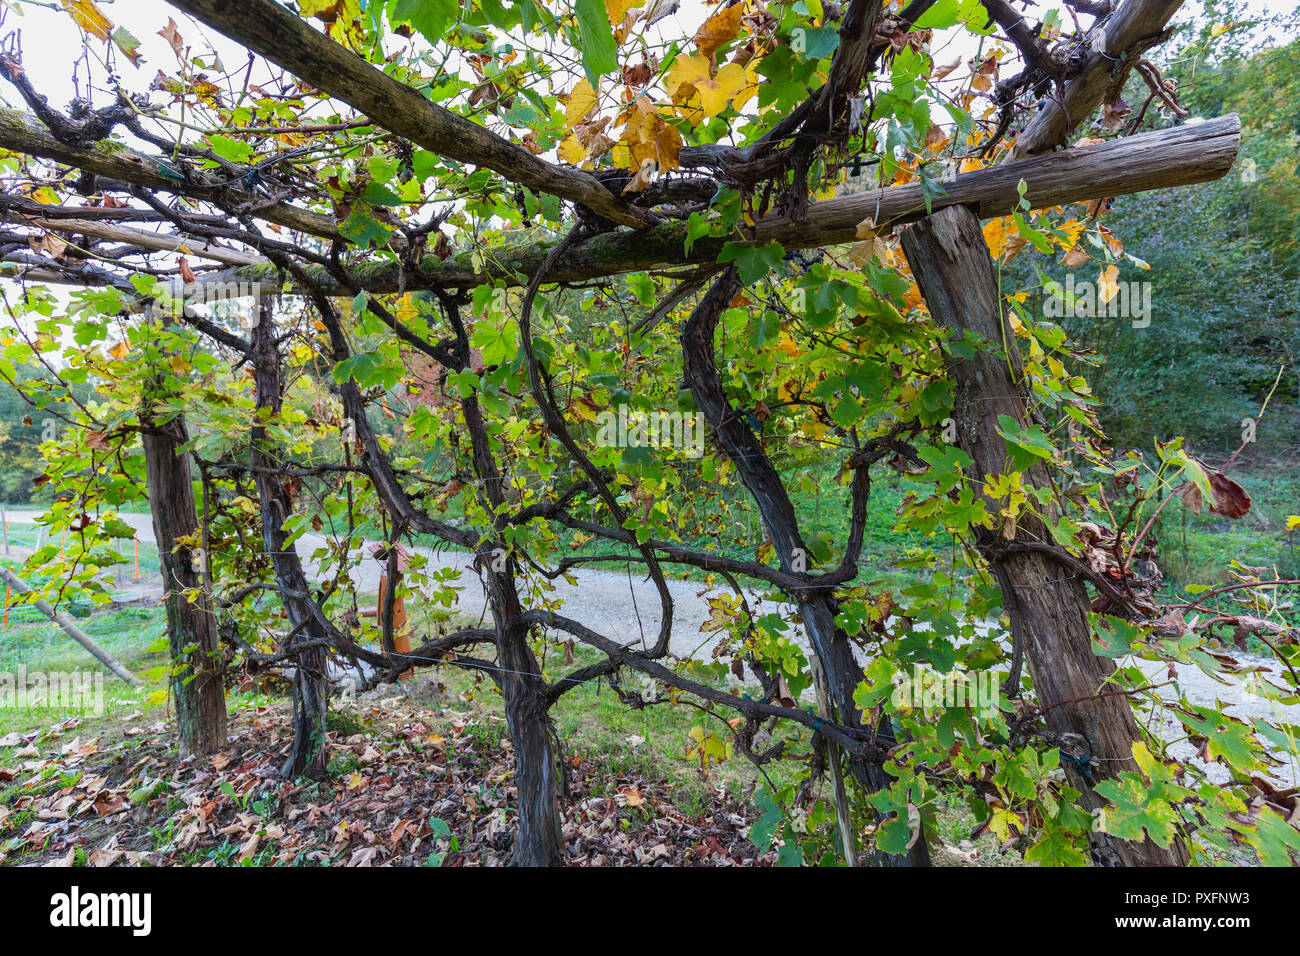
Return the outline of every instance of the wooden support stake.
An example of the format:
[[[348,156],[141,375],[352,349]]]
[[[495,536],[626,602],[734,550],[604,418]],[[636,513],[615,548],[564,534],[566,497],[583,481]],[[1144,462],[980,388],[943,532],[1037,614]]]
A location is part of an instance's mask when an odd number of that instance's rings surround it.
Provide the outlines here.
[[[76,625],[66,613],[56,609],[40,598],[34,598],[30,603],[61,628],[117,677],[133,685],[139,685],[141,681]],[[31,594],[33,589],[9,570],[0,568],[0,575],[12,589],[23,595]],[[8,612],[8,601],[6,601],[6,620]]]
[[[1003,591],[1004,606],[1022,643],[1045,722],[1052,731],[1077,735],[1093,760],[1085,774],[1067,768],[1072,786],[1081,791],[1080,805],[1090,811],[1106,804],[1092,784],[1125,771],[1140,773],[1131,749],[1142,737],[1126,696],[1102,696],[1116,665],[1092,652],[1088,614],[1091,606],[1082,580],[1042,552],[1004,551],[1006,532],[1014,540],[1052,543],[1048,523],[1058,519],[1051,505],[1040,514],[1025,510],[1014,527],[997,531],[975,526],[970,530],[980,552],[988,560]],[[1005,318],[993,264],[976,215],[965,207],[949,207],[922,220],[902,233],[902,246],[932,318],[961,340],[969,330],[984,342],[1008,344],[1006,356],[989,349],[950,364],[955,387],[954,410],[959,446],[974,462],[966,471],[973,488],[982,489],[986,480],[1008,471],[1006,441],[999,432],[999,416],[1009,416],[1023,428],[1030,424],[1022,396],[1023,367],[1013,332]],[[1130,866],[1187,865],[1186,847],[1176,842],[1166,850],[1147,840],[1141,843],[1113,838],[1098,832],[1093,839],[1094,853],[1107,863]],[[1038,464],[1024,473],[1027,486],[1051,487],[1046,469]]]
[[[847,866],[860,867],[857,849],[856,834],[852,823],[840,759],[840,747],[828,739],[826,743],[827,756],[831,769],[838,828]],[[830,721],[835,720],[824,675],[817,655],[813,653],[808,656],[814,679],[819,712],[823,719]]]

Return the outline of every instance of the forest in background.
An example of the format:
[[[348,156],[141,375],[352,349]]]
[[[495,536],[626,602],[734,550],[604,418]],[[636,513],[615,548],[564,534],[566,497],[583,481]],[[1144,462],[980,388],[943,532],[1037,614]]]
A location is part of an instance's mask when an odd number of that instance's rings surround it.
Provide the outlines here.
[[[1191,116],[1216,116],[1235,111],[1243,117],[1241,169],[1210,183],[1118,197],[1103,217],[1130,257],[1120,262],[1119,281],[1152,283],[1151,324],[1143,329],[1115,317],[1064,317],[1060,322],[1075,342],[1096,354],[1086,377],[1101,401],[1100,419],[1115,448],[1150,452],[1150,439],[1184,435],[1195,454],[1217,465],[1237,451],[1234,473],[1257,501],[1245,523],[1194,513],[1178,506],[1162,517],[1158,532],[1169,541],[1162,554],[1174,581],[1193,581],[1228,547],[1246,554],[1248,563],[1276,564],[1284,577],[1300,574],[1300,532],[1285,527],[1285,516],[1300,507],[1300,375],[1300,180],[1296,159],[1300,144],[1300,38],[1277,43],[1288,27],[1215,34],[1215,26],[1241,16],[1229,6],[1210,3],[1196,25],[1185,26],[1157,60]],[[45,506],[52,496],[39,480],[44,464],[36,450],[48,438],[46,420],[12,389],[0,388],[0,501],[11,507]],[[918,539],[892,533],[892,512],[902,495],[896,483],[885,479],[871,500],[873,543],[866,556],[874,573],[888,580],[915,576],[895,564]],[[842,532],[842,501],[847,493],[813,468],[795,497],[810,525],[831,537]],[[1063,282],[1068,268],[1026,244],[1004,267],[1004,284],[1034,289],[1040,311],[1039,287],[1044,276]],[[743,516],[737,519],[736,553],[757,545],[758,525]],[[584,301],[584,320],[594,325],[615,314],[612,306]],[[1147,92],[1140,79],[1132,78],[1125,94],[1136,113]],[[1162,122],[1151,108],[1134,132]],[[411,398],[402,387],[391,396],[398,403]],[[1080,279],[1093,277],[1086,264],[1075,273]],[[22,374],[38,378],[43,370],[29,366]],[[1255,439],[1241,447],[1248,430]]]

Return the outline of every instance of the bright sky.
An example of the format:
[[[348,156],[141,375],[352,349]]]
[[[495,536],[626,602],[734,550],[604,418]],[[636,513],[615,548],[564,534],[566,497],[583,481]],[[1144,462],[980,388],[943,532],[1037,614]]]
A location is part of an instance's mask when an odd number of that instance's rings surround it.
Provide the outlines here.
[[[20,30],[23,66],[38,90],[47,96],[52,105],[63,110],[74,96],[92,94],[95,107],[110,104],[113,95],[106,85],[105,44],[93,40],[84,51],[82,34],[71,18],[57,6],[57,0],[18,3],[21,13],[9,10],[0,23],[0,38]],[[161,0],[100,0],[100,7],[115,24],[124,27],[140,40],[141,63],[133,67],[124,56],[116,56],[123,86],[132,93],[146,92],[159,72],[174,74],[179,64],[169,44],[158,32],[173,18],[192,55],[218,54],[225,70],[234,73],[233,86],[241,87],[248,54],[237,44],[203,26]],[[689,37],[716,7],[697,0],[680,0],[680,9],[649,30],[650,35],[662,39]],[[930,48],[936,63],[949,63],[959,58],[966,60],[975,54],[981,39],[957,27],[934,37]],[[1247,9],[1256,16],[1294,11],[1296,0],[1248,0]],[[265,82],[278,73],[259,58],[250,77],[253,83]],[[13,87],[0,81],[0,99],[11,106],[26,109]],[[1046,0],[1031,8],[1032,17],[1043,17],[1054,4]],[[1200,3],[1190,0],[1181,15],[1185,20],[1200,11]],[[160,124],[154,128],[169,137],[175,135],[175,126]],[[949,119],[936,104],[936,121],[945,122]],[[334,108],[346,114],[351,111],[345,104],[336,103]],[[167,94],[154,93],[153,102],[161,102]],[[151,145],[134,143],[149,152],[157,151]],[[966,74],[963,68],[953,76]]]
[[[84,96],[87,89],[87,67],[81,53],[82,36],[70,17],[51,1],[47,7],[33,3],[18,3],[23,15],[9,14],[0,27],[0,36],[21,29],[23,65],[38,90],[47,95],[52,105],[63,108],[79,90]],[[161,0],[100,0],[100,6],[108,17],[139,38],[142,61],[138,67],[122,66],[122,84],[132,92],[145,92],[159,69],[174,74],[178,63],[168,43],[156,31],[165,27],[170,16],[195,54],[214,48],[227,70],[243,72],[247,56],[239,45],[201,25]],[[678,11],[650,29],[664,37],[691,37],[713,8],[698,0],[682,0]],[[978,39],[961,30],[952,30],[947,37],[936,37],[932,47],[936,62],[949,62],[959,56],[970,57],[975,51]],[[101,107],[112,100],[105,87],[102,43],[91,42],[91,78],[95,86],[95,104]],[[1263,15],[1295,11],[1295,0],[1248,0],[1247,7],[1252,14]],[[0,96],[12,106],[24,106],[10,86],[1,85]],[[268,80],[271,72],[260,59],[251,81]],[[1057,4],[1045,2],[1031,8],[1033,17],[1040,17]],[[1201,7],[1199,3],[1189,2],[1180,17],[1186,19]]]

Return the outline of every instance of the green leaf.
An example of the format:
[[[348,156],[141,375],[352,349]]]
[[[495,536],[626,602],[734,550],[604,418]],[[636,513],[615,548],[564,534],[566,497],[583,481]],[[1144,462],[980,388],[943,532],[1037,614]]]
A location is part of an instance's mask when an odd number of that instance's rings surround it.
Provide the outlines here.
[[[392,233],[391,229],[378,220],[374,211],[374,207],[362,202],[354,202],[347,217],[338,224],[340,234],[362,248],[381,247],[387,243]]]
[[[1191,795],[1191,791],[1173,783],[1172,771],[1154,758],[1142,742],[1133,743],[1133,756],[1148,780],[1130,771],[1121,772],[1117,778],[1101,781],[1095,789],[1111,803],[1100,811],[1097,824],[1102,831],[1126,840],[1141,841],[1145,832],[1159,847],[1170,847],[1176,833],[1177,813],[1170,800],[1181,801]]]
[[[684,244],[685,252],[688,256],[696,240],[709,234],[711,227],[711,223],[705,214],[698,212],[692,212],[687,223],[687,233]]]
[[[1092,647],[1095,654],[1113,659],[1125,656],[1133,652],[1132,644],[1145,636],[1142,629],[1120,618],[1101,615],[1097,615],[1092,638]]]
[[[363,197],[367,202],[377,206],[393,206],[401,204],[403,200],[387,186],[379,182],[369,182],[363,192]]]
[[[1050,439],[1039,425],[1032,425],[1022,428],[1019,422],[1007,415],[998,415],[999,433],[1006,439],[1008,455],[1014,468],[1018,471],[1024,471],[1038,460],[1052,461],[1055,456],[1055,449]]]
[[[601,76],[617,69],[617,49],[605,6],[604,0],[577,0],[575,7],[581,39],[584,72],[593,89],[598,87]]]
[[[882,821],[877,828],[875,838],[877,847],[882,851],[889,854],[897,855],[906,853],[911,834],[906,815],[898,814]]]
[[[762,814],[751,826],[748,837],[751,843],[761,851],[765,851],[770,845],[783,819],[783,815],[780,805],[774,801],[766,790],[759,790],[755,796],[755,804]]]
[[[388,360],[385,356],[372,352],[362,352],[339,363],[334,370],[333,374],[336,381],[341,383],[351,378],[364,388],[379,384],[388,389],[394,387],[400,378],[401,370]]]
[[[774,240],[761,247],[739,245],[732,243],[726,244],[718,258],[719,263],[735,262],[742,282],[746,285],[755,283],[781,264],[784,256],[784,248]]]
[[[960,21],[961,0],[938,0],[914,22],[913,29],[943,29],[954,25]]]
[[[800,867],[803,862],[803,848],[794,840],[794,833],[787,831],[784,841],[777,854],[777,867]]]
[[[458,5],[454,0],[394,0],[388,8],[389,24],[407,23],[422,34],[432,44],[441,43],[444,38],[448,24],[454,20]]]
[[[246,142],[220,134],[210,133],[204,137],[214,153],[218,156],[229,161],[239,163],[245,163],[252,159],[256,154],[255,150]]]
[[[1264,808],[1260,813],[1257,832],[1247,835],[1246,839],[1256,851],[1262,864],[1269,867],[1293,865],[1288,853],[1288,849],[1300,855],[1300,831],[1288,823],[1278,814],[1270,809]]]
[[[1062,829],[1052,828],[1045,833],[1043,837],[1028,850],[1025,855],[1026,862],[1034,862],[1046,866],[1087,866],[1089,859],[1088,855],[1076,845],[1070,833]]]
[[[1187,709],[1191,712],[1181,715],[1181,721],[1185,727],[1206,739],[1206,754],[1212,760],[1219,760],[1241,773],[1251,773],[1260,771],[1263,753],[1250,726],[1236,719],[1209,708],[1192,705]]]
[[[130,793],[130,800],[134,803],[143,803],[148,801],[154,797],[164,786],[161,780],[143,786]]]
[[[804,34],[804,49],[798,55],[807,60],[818,60],[831,54],[839,46],[839,33],[837,27],[801,27]]]
[[[514,359],[518,351],[518,329],[514,320],[509,320],[498,326],[487,322],[482,322],[477,325],[471,335],[471,344],[481,350],[482,358],[485,365],[498,365]]]
[[[111,35],[112,42],[138,67],[140,56],[138,49],[140,45],[140,41],[124,27],[118,26]]]

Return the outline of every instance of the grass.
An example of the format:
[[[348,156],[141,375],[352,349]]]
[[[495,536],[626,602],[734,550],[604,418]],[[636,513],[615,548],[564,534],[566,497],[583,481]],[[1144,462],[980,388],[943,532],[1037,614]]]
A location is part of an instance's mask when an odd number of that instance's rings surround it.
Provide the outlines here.
[[[1197,515],[1179,501],[1172,501],[1158,519],[1155,530],[1159,544],[1160,563],[1166,575],[1166,594],[1182,594],[1187,585],[1224,585],[1236,582],[1229,572],[1231,558],[1245,565],[1269,569],[1285,579],[1300,579],[1300,529],[1287,531],[1286,516],[1300,514],[1300,475],[1283,467],[1262,467],[1249,469],[1233,469],[1231,475],[1251,496],[1251,509],[1243,518],[1234,520],[1204,512]],[[1290,601],[1293,606],[1285,611],[1291,624],[1300,624],[1300,587],[1277,588],[1279,601]],[[1225,600],[1222,607],[1232,606]]]
[[[897,566],[910,550],[948,545],[907,529],[896,533],[897,511],[905,493],[899,476],[889,471],[875,475],[868,504],[858,582],[872,582],[901,587],[921,582],[923,575],[914,568]],[[832,562],[837,562],[848,536],[850,490],[836,480],[836,466],[828,462],[814,470],[782,475],[799,519],[801,533],[810,546],[819,538],[828,543]],[[766,535],[748,492],[735,485],[721,489],[718,505],[730,518],[714,535],[683,533],[680,543],[686,547],[742,560],[753,560]],[[622,551],[635,556],[634,548],[596,539],[565,552],[574,555],[591,555]],[[665,564],[665,574],[672,579],[704,581],[710,573],[686,565]],[[455,551],[466,550],[428,535],[414,535],[410,538],[416,546]],[[383,529],[371,521],[361,521],[355,532],[368,539],[382,539]],[[613,560],[588,563],[585,567],[624,572],[627,562]],[[582,518],[600,520],[600,514],[578,514]]]
[[[54,623],[16,623],[11,620],[10,627],[0,631],[0,674],[15,674],[24,669],[29,676],[38,672],[46,675],[79,673],[92,677],[103,676],[104,714],[114,715],[153,710],[159,706],[148,699],[150,694],[164,687],[165,677],[160,675],[139,688],[131,687],[107,672],[91,655]],[[102,647],[137,675],[145,675],[167,665],[164,614],[157,608],[127,607],[95,614],[79,622],[83,630]],[[15,731],[27,731],[76,716],[73,710],[41,706],[33,708],[0,707],[0,736]],[[0,749],[0,761],[4,760],[5,750]]]
[[[703,770],[699,761],[689,756],[692,727],[704,725],[725,738],[727,728],[688,704],[658,704],[638,709],[621,702],[607,685],[583,684],[563,695],[551,711],[566,764],[582,759],[603,774],[662,783],[678,810],[688,815],[704,814],[716,805],[719,791],[747,807],[765,775],[778,787],[794,780],[802,767],[794,761],[774,761],[760,770],[739,755]],[[130,688],[118,681],[105,680],[105,709],[102,716],[45,708],[31,710],[0,707],[0,737],[15,731],[29,733],[54,727],[72,717],[82,716],[82,723],[66,735],[99,740],[101,750],[116,748],[118,765],[130,764],[145,745],[160,743],[140,730],[170,715],[167,703],[151,701],[150,694],[166,688],[161,674],[141,688]],[[436,682],[430,699],[423,704],[430,731],[451,736],[451,716],[469,720],[464,730],[484,752],[496,752],[508,737],[499,690],[483,671],[448,666],[418,672],[417,680]],[[97,613],[83,623],[87,631],[137,673],[159,670],[166,663],[163,612],[157,608],[124,608]],[[0,633],[0,673],[14,672],[18,667],[45,672],[88,670],[98,665],[52,625],[19,625]],[[386,729],[370,717],[374,707],[335,699],[330,706],[329,729],[344,739],[360,733],[379,739]],[[949,844],[965,841],[975,822],[963,803],[944,799],[938,807],[940,836]],[[579,647],[570,659],[558,648],[549,648],[545,671],[551,679],[594,660],[594,655]],[[231,690],[226,697],[231,712],[288,706],[286,700]],[[331,775],[342,778],[362,769],[354,752],[340,751],[330,762]],[[1014,861],[996,852],[996,841],[976,840],[983,862],[1005,863]],[[77,782],[52,769],[39,787],[59,791]],[[12,807],[26,791],[16,784],[0,788],[0,806]],[[233,848],[229,854],[211,853],[193,861],[235,864]],[[20,762],[14,747],[0,747],[0,767]],[[12,834],[23,821],[21,814],[11,812],[6,829]],[[633,676],[626,689],[638,689]]]

